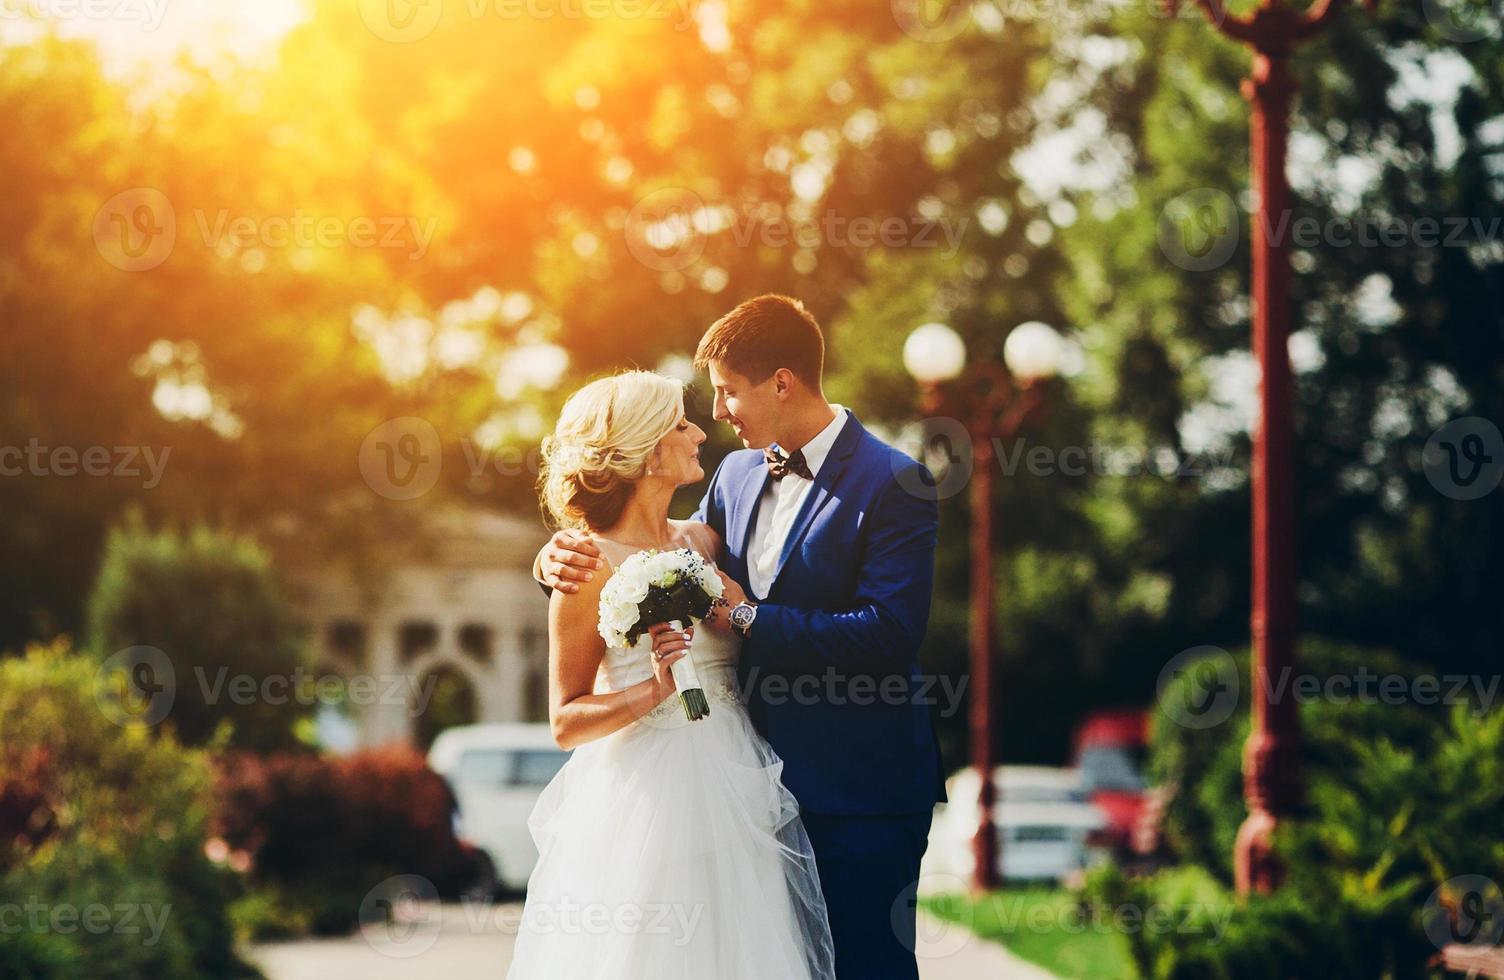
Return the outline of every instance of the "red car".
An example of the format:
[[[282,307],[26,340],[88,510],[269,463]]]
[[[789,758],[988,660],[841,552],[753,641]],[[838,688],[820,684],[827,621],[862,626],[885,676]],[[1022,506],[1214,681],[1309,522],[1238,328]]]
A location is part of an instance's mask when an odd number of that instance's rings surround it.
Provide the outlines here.
[[[1108,825],[1092,843],[1122,855],[1141,853],[1142,831],[1150,796],[1144,771],[1146,757],[1148,717],[1146,711],[1118,709],[1092,712],[1079,724],[1074,737],[1074,766],[1079,768],[1087,797],[1107,815]]]

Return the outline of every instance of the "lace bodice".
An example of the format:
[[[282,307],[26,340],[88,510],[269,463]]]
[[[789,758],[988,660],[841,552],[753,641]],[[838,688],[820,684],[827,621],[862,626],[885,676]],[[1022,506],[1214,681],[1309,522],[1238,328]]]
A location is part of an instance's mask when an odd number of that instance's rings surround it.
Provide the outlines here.
[[[740,650],[740,639],[733,634],[701,628],[694,635],[692,656],[708,698],[713,702],[736,703],[735,669]],[[652,638],[644,634],[633,647],[608,647],[598,668],[594,689],[597,694],[624,689],[651,677],[653,673],[651,658]],[[714,566],[715,560],[711,537],[701,526],[685,522],[682,526],[689,546]],[[641,550],[597,536],[596,541],[612,570],[631,555]],[[656,716],[682,712],[675,698],[671,697],[658,706],[652,714]]]

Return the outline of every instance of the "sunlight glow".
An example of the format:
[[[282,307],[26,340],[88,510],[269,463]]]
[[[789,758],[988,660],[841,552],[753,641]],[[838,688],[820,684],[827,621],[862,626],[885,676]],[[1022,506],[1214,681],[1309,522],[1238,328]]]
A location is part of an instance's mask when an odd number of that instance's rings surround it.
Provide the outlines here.
[[[63,38],[92,40],[98,47],[106,72],[115,78],[167,72],[170,63],[182,53],[199,64],[208,64],[226,55],[250,61],[273,49],[289,30],[308,17],[304,0],[261,0],[229,4],[207,0],[115,0],[98,3],[64,3],[57,0],[7,0],[0,18],[0,43],[28,42],[50,28]]]

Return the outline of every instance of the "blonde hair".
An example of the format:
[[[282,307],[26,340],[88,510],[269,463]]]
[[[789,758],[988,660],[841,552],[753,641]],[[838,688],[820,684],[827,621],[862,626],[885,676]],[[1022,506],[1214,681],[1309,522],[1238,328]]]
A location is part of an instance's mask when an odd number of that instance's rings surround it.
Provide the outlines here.
[[[633,371],[593,381],[570,397],[563,408],[553,434],[543,440],[539,486],[541,501],[556,526],[599,531],[613,526],[621,515],[659,442],[673,429],[683,415],[683,384],[653,372]]]

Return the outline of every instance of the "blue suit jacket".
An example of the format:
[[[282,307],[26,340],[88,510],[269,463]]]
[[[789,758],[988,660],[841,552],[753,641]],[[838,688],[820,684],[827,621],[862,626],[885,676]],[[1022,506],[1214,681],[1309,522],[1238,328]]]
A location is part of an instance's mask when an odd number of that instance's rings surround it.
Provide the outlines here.
[[[851,415],[847,419],[792,526],[770,588],[742,650],[739,672],[751,719],[784,762],[783,781],[804,808],[815,813],[867,815],[927,812],[944,797],[943,776],[930,711],[935,691],[921,679],[917,655],[929,618],[938,522],[934,495],[921,492],[928,477],[919,463],[875,438]],[[747,572],[750,540],[769,473],[760,450],[742,450],[729,455],[716,471],[696,516],[719,532],[725,543],[724,571],[751,593]]]

